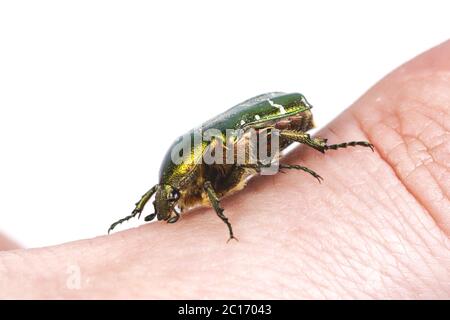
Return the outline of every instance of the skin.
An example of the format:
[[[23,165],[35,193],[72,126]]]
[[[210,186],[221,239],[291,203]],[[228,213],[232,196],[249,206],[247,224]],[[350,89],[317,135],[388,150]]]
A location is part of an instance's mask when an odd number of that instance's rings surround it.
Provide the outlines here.
[[[352,106],[320,132],[320,136],[328,138],[330,143],[352,140],[370,140],[375,146],[375,154],[364,148],[352,148],[323,154],[302,146],[296,149],[285,159],[285,163],[305,165],[319,173],[325,180],[321,185],[306,173],[296,171],[253,179],[245,190],[221,201],[240,241],[226,244],[227,228],[211,209],[199,209],[186,213],[177,224],[154,223],[106,236],[39,249],[0,251],[0,298],[280,298],[431,298],[450,299],[450,42],[446,42],[400,67],[373,87]],[[70,278],[80,270],[80,288]]]
[[[16,242],[10,239],[4,235],[0,233],[0,251],[7,250],[11,250],[18,249],[21,247]]]

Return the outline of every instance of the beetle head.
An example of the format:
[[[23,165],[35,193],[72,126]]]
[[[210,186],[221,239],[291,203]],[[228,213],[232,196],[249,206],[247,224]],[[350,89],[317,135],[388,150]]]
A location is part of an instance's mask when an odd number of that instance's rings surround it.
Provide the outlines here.
[[[175,205],[180,195],[178,190],[169,185],[159,185],[156,192],[155,197],[154,206],[156,215],[158,220],[168,220],[171,216]]]

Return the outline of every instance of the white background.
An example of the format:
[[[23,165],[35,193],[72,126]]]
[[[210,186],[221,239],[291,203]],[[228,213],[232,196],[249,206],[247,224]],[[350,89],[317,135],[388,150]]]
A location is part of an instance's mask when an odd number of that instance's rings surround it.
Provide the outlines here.
[[[268,91],[301,91],[313,105],[317,124],[322,127],[355,100],[375,82],[398,65],[448,38],[450,33],[450,7],[447,1],[270,1],[99,1],[4,1],[0,3],[0,230],[31,248],[105,234],[110,223],[129,213],[143,192],[156,183],[160,161],[172,139],[194,126],[249,97]],[[136,221],[123,227],[135,226]]]

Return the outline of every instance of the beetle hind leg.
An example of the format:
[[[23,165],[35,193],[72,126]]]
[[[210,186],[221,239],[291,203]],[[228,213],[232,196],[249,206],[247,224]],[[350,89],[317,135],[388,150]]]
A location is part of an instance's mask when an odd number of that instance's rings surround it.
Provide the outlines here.
[[[108,234],[118,225],[133,218],[137,215],[138,215],[138,219],[139,218],[146,204],[152,196],[155,193],[158,186],[156,185],[146,192],[136,204],[136,206],[134,210],[133,210],[131,214],[115,222],[110,226],[108,230]]]
[[[325,150],[335,150],[339,148],[345,148],[348,146],[353,146],[351,147],[358,146],[369,147],[373,152],[374,150],[374,146],[370,143],[366,141],[349,141],[351,142],[346,142],[338,144],[329,145],[325,145]]]
[[[349,146],[353,147],[357,146],[368,147],[374,152],[374,146],[370,143],[366,141],[353,141],[336,144],[328,145],[327,143],[327,139],[322,138],[318,137],[312,138],[308,133],[300,131],[288,130],[281,130],[279,134],[281,138],[283,138],[292,141],[298,142],[309,146],[323,153],[328,150],[336,150],[341,148],[345,148]]]
[[[320,184],[323,180],[323,178],[318,174],[314,171],[304,166],[299,165],[295,165],[279,164],[278,167],[278,172],[283,172],[282,169],[290,169],[301,170],[308,173],[318,180]],[[270,166],[271,164],[266,165],[261,163],[257,163],[259,164],[246,164],[240,165],[240,167],[245,168],[255,169],[258,172],[260,172],[262,168],[265,168]]]
[[[232,239],[239,240],[235,237],[234,237],[232,228],[231,224],[228,220],[228,219],[223,213],[224,209],[220,207],[220,201],[210,181],[206,181],[204,184],[204,188],[208,196],[210,202],[215,211],[218,216],[227,226],[229,230],[229,234],[230,236],[227,242],[228,242]]]

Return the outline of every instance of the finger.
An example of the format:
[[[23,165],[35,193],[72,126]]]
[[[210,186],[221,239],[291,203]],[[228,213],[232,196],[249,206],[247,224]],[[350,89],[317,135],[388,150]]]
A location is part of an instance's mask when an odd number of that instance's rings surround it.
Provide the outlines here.
[[[0,233],[0,251],[13,250],[18,249],[21,247],[15,241]]]
[[[355,116],[361,127],[383,158],[393,169],[400,180],[417,201],[436,222],[440,228],[450,235],[450,61],[450,40],[443,44],[402,66],[378,84],[367,94],[350,110]]]

